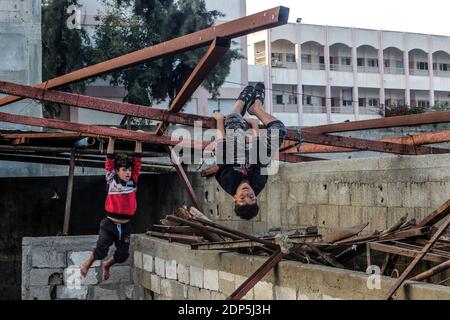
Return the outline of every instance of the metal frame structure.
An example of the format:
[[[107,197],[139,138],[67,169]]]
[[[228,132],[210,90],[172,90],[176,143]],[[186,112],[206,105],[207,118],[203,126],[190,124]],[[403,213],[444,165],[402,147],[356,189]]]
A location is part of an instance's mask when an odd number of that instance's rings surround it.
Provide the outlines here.
[[[220,61],[229,49],[231,39],[255,32],[286,24],[288,20],[289,9],[284,7],[276,7],[271,9],[205,29],[140,50],[72,72],[36,85],[34,87],[4,82],[0,81],[0,92],[11,95],[0,99],[0,107],[26,98],[84,108],[161,121],[156,131],[152,134],[136,132],[128,129],[116,129],[99,126],[82,124],[59,120],[37,118],[0,112],[0,121],[62,130],[70,132],[1,135],[1,138],[10,139],[12,148],[24,148],[26,143],[34,138],[51,139],[80,136],[102,138],[113,137],[126,141],[141,141],[149,145],[161,146],[165,152],[170,154],[175,168],[186,188],[192,202],[201,210],[201,204],[197,198],[184,169],[174,154],[172,147],[180,144],[180,140],[175,140],[164,134],[170,123],[193,126],[196,121],[201,121],[203,128],[216,128],[213,118],[179,112],[208,74]],[[371,129],[443,123],[450,122],[450,112],[444,112],[405,116],[312,127],[298,131],[290,129],[286,138],[286,142],[280,150],[279,160],[290,162],[317,161],[322,159],[304,156],[305,153],[328,153],[332,152],[369,151],[407,155],[417,155],[441,153],[449,153],[450,149],[431,147],[424,145],[450,141],[450,131],[422,134],[417,136],[391,138],[378,141],[334,135],[336,133]],[[164,110],[80,95],[54,91],[54,89],[139,64],[205,46],[210,46],[168,109]],[[204,149],[208,143],[193,141],[181,141],[182,146],[199,149]],[[47,160],[57,162],[70,162],[69,174],[77,163],[73,156],[69,158]],[[66,208],[65,233],[68,233],[68,222],[70,215],[70,203]],[[31,157],[27,160],[23,154],[19,154],[16,159],[27,161],[39,161],[38,157]],[[13,153],[3,152],[3,159],[10,159],[14,157]]]

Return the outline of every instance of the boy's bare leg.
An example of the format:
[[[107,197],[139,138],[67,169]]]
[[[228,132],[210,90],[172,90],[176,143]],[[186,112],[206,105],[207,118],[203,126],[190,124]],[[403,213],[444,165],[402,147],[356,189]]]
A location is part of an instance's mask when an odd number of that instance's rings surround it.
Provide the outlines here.
[[[80,269],[80,272],[81,276],[86,277],[87,274],[89,269],[92,265],[95,260],[93,255],[91,254],[87,260],[84,263]]]
[[[254,104],[249,108],[249,112],[250,114],[255,116],[266,126],[270,123],[274,121],[279,120],[273,116],[269,114],[265,111],[262,103],[260,100],[256,100]]]
[[[244,101],[240,100],[236,100],[236,102],[233,108],[230,112],[230,114],[236,113],[241,114],[242,111],[245,105]]]
[[[107,260],[102,263],[102,280],[105,281],[109,279],[110,275],[110,267],[115,264],[115,260],[113,256],[112,258],[111,258]]]

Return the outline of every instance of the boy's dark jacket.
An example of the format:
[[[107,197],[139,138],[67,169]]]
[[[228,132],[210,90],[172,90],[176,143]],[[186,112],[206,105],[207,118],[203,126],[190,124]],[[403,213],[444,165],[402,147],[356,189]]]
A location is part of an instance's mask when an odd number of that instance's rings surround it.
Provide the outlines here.
[[[266,184],[268,179],[267,175],[261,175],[261,165],[250,165],[247,169],[247,175],[240,171],[235,169],[237,165],[219,165],[219,170],[216,174],[215,177],[218,182],[223,189],[230,195],[234,196],[238,187],[243,180],[247,180],[254,191],[256,196],[261,192]]]

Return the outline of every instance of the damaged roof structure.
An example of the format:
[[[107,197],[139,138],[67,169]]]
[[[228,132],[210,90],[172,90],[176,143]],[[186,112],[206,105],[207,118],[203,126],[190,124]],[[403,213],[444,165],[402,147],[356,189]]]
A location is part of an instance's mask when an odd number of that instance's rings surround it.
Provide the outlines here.
[[[422,280],[449,268],[450,242],[445,234],[450,223],[450,205],[448,201],[420,222],[402,220],[380,233],[364,237],[358,235],[367,225],[353,226],[329,235],[319,235],[316,230],[306,230],[288,235],[281,239],[275,235],[260,237],[242,233],[216,224],[201,215],[202,206],[193,189],[183,167],[172,147],[180,144],[193,149],[204,150],[208,143],[192,140],[175,140],[166,133],[170,124],[192,126],[200,120],[203,128],[215,128],[215,121],[209,117],[179,112],[209,73],[220,61],[229,48],[233,38],[286,24],[289,16],[289,8],[277,7],[272,9],[218,25],[78,70],[34,86],[23,85],[0,81],[0,92],[10,96],[0,99],[0,107],[24,99],[29,99],[159,121],[158,125],[154,132],[137,132],[127,128],[112,128],[53,119],[46,119],[0,112],[0,121],[51,129],[43,132],[0,132],[0,160],[69,165],[69,178],[64,226],[64,233],[69,235],[70,206],[74,167],[78,165],[97,168],[104,167],[99,155],[104,154],[103,145],[108,137],[119,139],[118,152],[125,152],[133,141],[143,141],[145,158],[169,155],[173,161],[172,165],[164,165],[145,161],[141,169],[145,172],[159,172],[176,171],[185,187],[193,206],[201,213],[193,214],[187,209],[180,215],[169,215],[161,225],[152,226],[148,234],[157,237],[191,244],[195,250],[223,249],[227,250],[250,249],[270,256],[266,263],[228,298],[240,299],[282,259],[342,267],[342,261],[366,249],[368,260],[371,250],[387,253],[385,268],[397,255],[415,258],[398,279],[385,298],[390,299],[405,280],[409,278],[414,266],[423,259],[441,264],[424,274],[416,275],[415,279]],[[339,133],[384,128],[415,126],[450,122],[450,112],[434,112],[421,114],[327,125],[289,130],[278,156],[279,161],[294,163],[326,160],[310,154],[369,151],[399,155],[422,155],[450,153],[450,149],[430,145],[450,142],[450,130],[376,140],[371,140],[339,135]],[[210,46],[172,103],[166,110],[57,91],[58,88],[152,60],[206,46]],[[211,167],[201,174],[206,177],[214,174],[218,167]],[[437,222],[442,222],[438,227],[434,227]]]

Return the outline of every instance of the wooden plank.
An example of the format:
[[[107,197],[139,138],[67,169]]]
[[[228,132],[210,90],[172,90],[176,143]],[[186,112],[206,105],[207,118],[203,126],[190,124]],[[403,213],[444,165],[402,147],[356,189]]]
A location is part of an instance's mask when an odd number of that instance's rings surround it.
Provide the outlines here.
[[[446,220],[439,228],[430,240],[428,244],[419,252],[415,258],[391,288],[385,297],[385,300],[389,300],[394,295],[397,290],[407,278],[412,271],[415,266],[424,258],[435,243],[447,229],[450,224],[450,216],[448,216]]]
[[[418,255],[420,251],[411,249],[403,248],[386,244],[380,243],[370,243],[371,250],[379,251],[382,252],[389,253],[402,256],[414,258]],[[424,256],[424,260],[433,262],[442,263],[448,260],[449,257],[437,254],[432,253],[428,253],[428,254]]]
[[[433,225],[447,216],[450,212],[450,199],[443,204],[438,208],[428,215],[420,222],[418,224],[419,227],[431,226]]]

